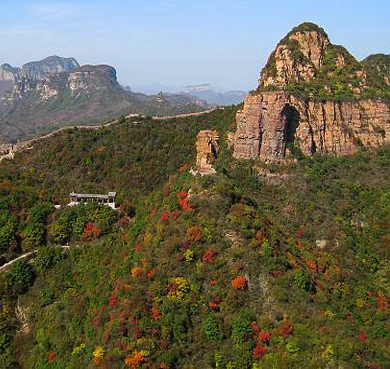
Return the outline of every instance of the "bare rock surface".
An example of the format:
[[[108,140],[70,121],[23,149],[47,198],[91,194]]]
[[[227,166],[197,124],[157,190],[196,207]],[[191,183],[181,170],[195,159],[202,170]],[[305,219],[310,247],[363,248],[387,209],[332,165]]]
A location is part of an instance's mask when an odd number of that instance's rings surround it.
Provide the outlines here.
[[[219,135],[216,131],[208,130],[202,130],[197,134],[196,148],[197,152],[196,167],[196,171],[192,172],[195,174],[197,173],[203,175],[215,174],[216,172],[212,165],[214,161],[217,156],[218,150],[218,143]]]

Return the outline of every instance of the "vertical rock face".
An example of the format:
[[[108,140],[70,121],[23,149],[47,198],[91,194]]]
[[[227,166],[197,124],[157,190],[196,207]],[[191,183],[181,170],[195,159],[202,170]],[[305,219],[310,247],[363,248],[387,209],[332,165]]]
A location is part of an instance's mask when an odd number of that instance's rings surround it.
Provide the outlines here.
[[[73,58],[66,58],[55,56],[51,56],[40,61],[29,62],[22,67],[23,72],[26,77],[31,80],[42,80],[48,75],[58,73],[66,72],[70,72],[75,69],[79,67],[78,62]]]
[[[197,152],[196,167],[196,173],[203,175],[213,174],[217,172],[215,170],[212,166],[213,162],[217,156],[218,150],[218,143],[219,135],[216,131],[208,130],[201,130],[197,136],[196,148]]]
[[[68,83],[73,96],[84,90],[94,91],[99,90],[114,89],[119,88],[116,76],[116,71],[113,67],[106,65],[90,66],[92,65],[86,65],[76,69],[70,73]]]
[[[357,102],[345,102],[329,101],[321,102],[299,99],[285,92],[266,92],[258,94],[251,95],[246,98],[243,110],[237,113],[237,129],[234,141],[234,157],[248,159],[260,158],[267,161],[276,162],[282,161],[288,152],[287,148],[289,144],[295,144],[306,156],[317,152],[324,154],[332,153],[338,155],[353,153],[360,146],[368,147],[372,146],[376,147],[390,141],[390,112],[388,106],[379,100],[372,100],[368,99]]]
[[[380,98],[362,98],[367,91],[375,91],[368,81],[367,75],[361,64],[356,61],[343,47],[332,45],[324,31],[316,25],[305,23],[292,31],[279,43],[262,72],[259,88],[245,99],[243,110],[239,111],[236,116],[237,128],[234,138],[234,158],[259,159],[272,162],[281,162],[289,152],[289,146],[298,147],[306,156],[315,153],[341,155],[351,153],[360,147],[378,146],[390,141],[390,107]]]

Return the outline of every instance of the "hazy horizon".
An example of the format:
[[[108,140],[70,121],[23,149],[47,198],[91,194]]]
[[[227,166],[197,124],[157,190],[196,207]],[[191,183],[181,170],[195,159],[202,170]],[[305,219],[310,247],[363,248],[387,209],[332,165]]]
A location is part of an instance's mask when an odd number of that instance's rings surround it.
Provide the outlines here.
[[[344,45],[359,61],[372,53],[390,53],[387,41],[390,35],[387,18],[390,7],[387,1],[379,0],[370,3],[347,0],[341,3],[333,0],[321,6],[314,6],[312,1],[303,0],[292,2],[286,0],[263,4],[259,1],[183,0],[114,0],[109,3],[102,1],[85,1],[81,4],[76,1],[34,1],[22,0],[15,3],[4,2],[0,16],[0,47],[2,51],[0,62],[20,66],[29,61],[42,59],[50,55],[56,55],[76,58],[80,64],[109,64],[116,68],[119,82],[134,89],[154,84],[176,88],[206,83],[225,90],[249,90],[255,88],[261,69],[278,41],[293,27],[305,21],[314,22],[325,29],[333,43]]]

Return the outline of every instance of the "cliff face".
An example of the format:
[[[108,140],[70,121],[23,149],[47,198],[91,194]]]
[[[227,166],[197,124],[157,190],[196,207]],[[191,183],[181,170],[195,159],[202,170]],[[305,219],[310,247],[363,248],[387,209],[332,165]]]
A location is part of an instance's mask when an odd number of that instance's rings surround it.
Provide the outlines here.
[[[237,113],[237,130],[235,135],[234,154],[236,158],[254,159],[259,158],[273,162],[282,161],[289,152],[287,144],[294,144],[305,154],[310,155],[316,152],[323,154],[331,153],[338,155],[351,153],[361,146],[378,146],[390,140],[390,112],[388,106],[379,100],[370,99],[351,102],[326,101],[322,102],[299,99],[290,94],[283,91],[277,92],[267,92],[251,95],[246,98],[243,110]]]
[[[40,61],[36,61],[27,63],[22,67],[23,72],[25,77],[31,80],[40,80],[44,79],[48,75],[58,73],[66,72],[70,72],[75,69],[79,67],[78,62],[73,58],[66,58],[55,56],[51,56]]]
[[[218,151],[218,143],[219,135],[216,131],[208,130],[202,130],[197,134],[196,150],[197,148],[196,171],[192,172],[194,174],[198,173],[202,175],[207,175],[216,173],[215,169],[212,166],[213,162],[217,155]]]
[[[352,153],[360,147],[378,146],[390,140],[390,113],[388,105],[381,99],[363,99],[365,92],[371,88],[367,81],[366,73],[360,64],[342,47],[332,45],[323,30],[314,25],[306,24],[297,31],[292,31],[279,43],[262,72],[259,88],[245,99],[243,110],[237,113],[237,130],[234,137],[234,157],[238,158],[253,159],[260,158],[265,161],[280,162],[289,154],[289,146],[298,147],[305,155],[311,155],[317,152],[324,154],[331,153],[337,155]],[[321,93],[322,89],[329,98],[321,98],[315,93]]]
[[[90,66],[92,65],[85,65],[71,72],[69,76],[69,86],[72,92],[72,96],[86,90],[99,90],[116,89],[120,87],[117,81],[116,71],[113,67],[106,65]]]
[[[15,68],[8,64],[2,64],[0,67],[0,81],[7,82],[16,82],[16,81],[21,79],[22,77],[22,72],[20,68]]]
[[[78,62],[73,58],[67,58],[55,56],[51,56],[42,60],[30,62],[23,65],[22,68],[14,67],[8,64],[2,64],[0,67],[0,81],[11,82],[18,82],[24,79],[31,81],[39,81],[44,80],[47,76],[58,73],[69,72],[79,67]]]
[[[72,96],[78,96],[84,92],[90,96],[97,92],[101,92],[109,90],[114,90],[120,88],[116,78],[116,72],[114,68],[106,65],[95,66],[87,65],[82,67],[75,69],[69,73],[67,72],[61,72],[46,75],[41,81],[35,81],[27,78],[23,78],[14,84],[13,98],[20,99],[24,98],[31,92],[36,92],[40,99],[46,100],[59,95],[66,90],[70,90]]]

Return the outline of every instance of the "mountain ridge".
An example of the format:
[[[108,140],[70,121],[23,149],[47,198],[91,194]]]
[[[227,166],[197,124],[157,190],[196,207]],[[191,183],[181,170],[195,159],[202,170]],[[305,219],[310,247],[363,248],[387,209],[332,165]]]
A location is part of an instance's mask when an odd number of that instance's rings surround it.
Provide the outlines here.
[[[117,80],[115,68],[104,64],[95,66],[89,65],[80,66],[74,58],[64,58],[53,56],[38,62],[27,63],[20,69],[3,64],[0,70],[0,124],[0,139],[2,143],[13,142],[45,133],[64,125],[96,124],[119,116],[131,113],[138,113],[148,115],[169,115],[207,110],[208,106],[200,99],[188,96],[172,96],[162,101],[153,96],[148,96],[127,91],[121,87]]]

